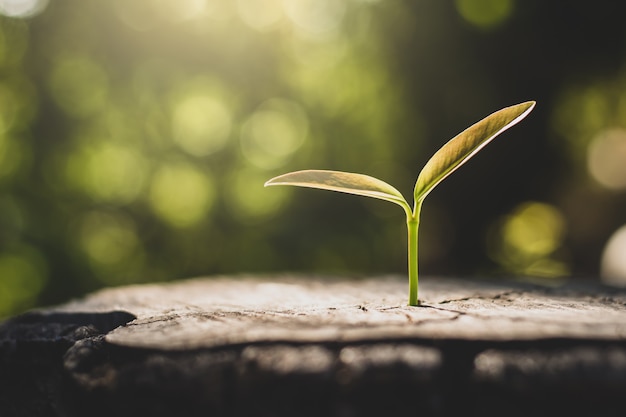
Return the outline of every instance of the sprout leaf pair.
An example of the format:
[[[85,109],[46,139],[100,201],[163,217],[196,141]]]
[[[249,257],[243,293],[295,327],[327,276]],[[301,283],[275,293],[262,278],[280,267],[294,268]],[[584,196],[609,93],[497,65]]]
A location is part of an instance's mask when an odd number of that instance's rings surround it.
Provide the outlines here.
[[[524,103],[504,108],[488,116],[457,135],[437,151],[426,164],[418,176],[414,190],[414,203],[412,208],[404,197],[397,189],[383,181],[367,175],[327,170],[307,170],[292,172],[273,178],[266,182],[264,186],[285,185],[322,189],[370,197],[392,202],[402,207],[406,215],[408,236],[409,305],[413,306],[418,305],[418,231],[420,212],[423,201],[433,188],[473,156],[498,135],[520,121],[530,113],[536,104],[533,100]]]

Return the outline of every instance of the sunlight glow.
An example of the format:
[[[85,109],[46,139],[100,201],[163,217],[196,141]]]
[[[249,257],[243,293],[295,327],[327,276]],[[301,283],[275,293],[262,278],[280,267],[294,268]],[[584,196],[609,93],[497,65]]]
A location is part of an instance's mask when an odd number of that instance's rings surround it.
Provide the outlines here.
[[[565,263],[554,257],[556,251],[562,246],[566,229],[565,219],[557,208],[548,204],[537,202],[527,202],[520,205],[509,215],[502,220],[495,234],[491,236],[490,249],[490,256],[509,272],[531,276],[554,277],[562,276],[568,274],[568,268]]]
[[[66,168],[66,175],[67,181],[97,201],[119,204],[128,204],[135,200],[142,192],[147,173],[147,162],[140,152],[129,146],[106,141],[95,143],[87,139],[84,146],[75,151],[68,156]]]
[[[43,11],[48,4],[48,0],[0,0],[0,14],[11,17],[24,18],[35,16]]]
[[[212,5],[216,1],[206,0],[178,0],[174,1],[166,0],[162,0],[158,2],[162,14],[171,20],[178,21],[184,21],[193,19],[201,16],[211,11]]]
[[[192,165],[182,162],[165,164],[156,172],[153,178],[150,193],[150,203],[156,215],[162,220],[172,226],[182,228],[193,226],[206,217],[214,202],[216,192],[213,179],[205,172],[198,169]]]
[[[220,14],[226,3],[218,0],[178,0],[174,1],[168,0],[116,0],[114,4],[115,11],[120,21],[135,31],[142,32],[157,29],[164,23],[171,23],[182,22]]]
[[[244,168],[233,173],[229,179],[228,194],[228,201],[232,207],[232,211],[242,222],[249,223],[256,223],[279,211],[284,205],[289,195],[288,190],[284,187],[278,187],[270,193],[265,192],[264,188],[258,186],[267,179],[267,171]]]
[[[305,36],[312,37],[325,37],[333,35],[337,33],[346,12],[346,5],[344,0],[284,0],[283,2],[286,14],[295,26],[302,31]]]
[[[188,153],[195,156],[203,156],[208,155],[222,148],[226,143],[230,134],[232,122],[231,113],[224,103],[218,99],[205,95],[200,94],[187,96],[176,105],[173,111],[172,124],[174,141],[184,150]]]
[[[613,190],[621,190],[626,189],[626,130],[622,129],[612,129],[602,131],[594,137],[589,147],[587,160],[589,172],[598,183],[607,188]]]
[[[116,0],[114,4],[116,13],[121,21],[129,27],[137,31],[145,31],[153,28],[157,24],[158,20],[157,12],[154,1],[149,0]]]
[[[608,241],[603,251],[601,263],[601,277],[603,282],[611,285],[626,286],[626,225],[624,225],[615,231]]]
[[[295,37],[288,38],[288,50],[296,61],[302,66],[301,71],[330,69],[331,70],[335,67],[346,57],[348,48],[349,42],[344,36],[338,35],[330,41],[325,42],[303,39]]]
[[[242,129],[241,144],[243,155],[256,167],[264,169],[273,169],[284,165],[289,159],[304,143],[308,133],[308,118],[301,106],[294,102],[282,99],[272,99],[263,103],[250,117],[244,124]]]
[[[240,17],[249,27],[262,31],[270,29],[280,22],[283,16],[283,12],[281,0],[267,0],[263,1],[255,0],[237,0],[237,9]]]
[[[503,230],[505,242],[519,252],[531,255],[546,255],[552,252],[558,247],[561,242],[565,227],[564,220],[560,212],[553,207],[549,205],[541,203],[529,203],[519,207],[515,212],[506,222]]]

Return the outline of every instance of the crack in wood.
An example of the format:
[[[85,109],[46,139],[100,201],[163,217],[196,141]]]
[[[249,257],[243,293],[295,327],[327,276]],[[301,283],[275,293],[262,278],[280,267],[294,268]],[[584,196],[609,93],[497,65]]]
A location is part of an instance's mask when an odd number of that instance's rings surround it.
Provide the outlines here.
[[[474,299],[479,300],[496,300],[513,295],[521,295],[527,292],[524,291],[515,290],[507,291],[493,295],[487,296],[474,295],[462,298],[445,300],[438,302],[438,304],[447,304],[457,302],[469,301]]]

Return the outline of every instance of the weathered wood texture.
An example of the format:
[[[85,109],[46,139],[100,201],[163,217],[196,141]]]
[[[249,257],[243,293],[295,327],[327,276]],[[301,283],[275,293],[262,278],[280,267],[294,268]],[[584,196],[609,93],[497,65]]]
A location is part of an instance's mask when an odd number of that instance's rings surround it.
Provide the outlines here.
[[[176,283],[124,287],[104,290],[61,306],[35,311],[14,318],[0,325],[0,416],[167,416],[174,415],[231,416],[248,415],[287,416],[432,415],[566,415],[626,415],[626,291],[581,283],[549,288],[514,282],[488,282],[427,278],[420,284],[422,307],[406,307],[406,279],[396,277],[340,281],[315,277],[241,277],[193,279]]]

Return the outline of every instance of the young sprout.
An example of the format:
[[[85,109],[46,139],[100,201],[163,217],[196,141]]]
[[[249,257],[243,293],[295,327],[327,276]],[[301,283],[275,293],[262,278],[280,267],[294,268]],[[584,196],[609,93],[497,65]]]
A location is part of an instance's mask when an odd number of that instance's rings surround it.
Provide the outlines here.
[[[275,177],[266,182],[264,186],[287,185],[329,190],[375,198],[392,202],[399,205],[405,211],[408,237],[409,306],[419,305],[418,296],[418,230],[421,206],[425,198],[439,183],[473,156],[498,135],[520,121],[530,113],[536,104],[533,100],[519,104],[504,108],[488,116],[457,135],[437,151],[426,164],[418,176],[414,190],[414,203],[412,208],[400,192],[392,186],[376,178],[361,174],[324,170],[306,170],[289,173]]]

